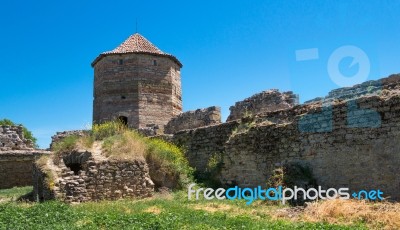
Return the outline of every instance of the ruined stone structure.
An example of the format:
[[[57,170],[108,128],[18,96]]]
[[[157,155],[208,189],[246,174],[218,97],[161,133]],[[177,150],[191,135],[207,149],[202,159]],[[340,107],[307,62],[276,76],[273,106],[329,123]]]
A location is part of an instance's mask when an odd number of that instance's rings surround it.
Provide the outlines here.
[[[92,63],[94,70],[94,90],[93,113],[93,123],[100,123],[106,121],[119,119],[132,128],[145,128],[149,126],[163,126],[173,117],[180,114],[182,110],[181,87],[181,82],[180,69],[182,65],[177,58],[160,50],[141,35],[137,33],[130,37],[114,50],[100,54]]]
[[[291,108],[299,103],[298,95],[296,95],[291,91],[281,93],[276,89],[271,89],[273,90],[264,91],[260,93],[254,95],[242,101],[234,103],[236,104],[230,107],[230,114],[226,121],[237,120],[244,116],[248,115],[249,116],[265,112],[274,111],[278,110],[283,109]]]
[[[150,197],[154,191],[154,184],[150,178],[149,173],[149,169],[145,161],[140,159],[132,160],[110,160],[100,155],[85,151],[73,151],[68,153],[60,155],[55,161],[49,158],[37,163],[34,168],[34,197],[40,201],[56,199],[70,203],[75,202],[95,201],[104,199],[113,200],[122,198],[143,197]]]
[[[50,154],[47,151],[35,150],[32,141],[24,138],[22,126],[0,126],[0,189],[11,188],[17,186],[25,186],[32,185],[32,165],[35,159],[44,154]]]
[[[333,91],[324,99],[320,98],[305,104],[257,114],[250,119],[242,119],[211,126],[177,132],[172,138],[175,143],[186,146],[188,159],[191,165],[201,172],[205,171],[210,157],[217,153],[222,155],[222,167],[218,178],[222,184],[228,186],[237,185],[245,187],[262,185],[263,187],[276,168],[286,163],[294,162],[309,166],[313,172],[318,184],[324,188],[335,187],[333,188],[347,187],[352,191],[379,189],[384,192],[385,197],[396,200],[400,200],[400,178],[398,174],[400,163],[400,75],[393,75],[387,78]],[[331,103],[324,103],[326,98]]]
[[[54,135],[51,137],[52,141],[50,145],[50,149],[52,149],[52,148],[55,143],[60,141],[66,137],[74,135],[80,137],[84,135],[89,131],[87,130],[69,130],[71,131],[66,131],[58,132]]]
[[[220,107],[213,106],[208,108],[202,109],[198,109],[194,111],[188,111],[177,116],[171,119],[165,127],[165,134],[172,134],[177,132],[181,130],[190,129],[212,125],[221,123],[221,111]]]
[[[21,126],[0,126],[0,151],[15,150],[32,150],[34,147],[32,141],[24,138],[23,133],[23,127]]]
[[[23,186],[32,186],[32,168],[33,162],[43,154],[51,154],[47,151],[37,150],[11,150],[7,151],[0,151],[0,189],[4,189],[9,188]]]
[[[277,167],[291,163],[309,166],[317,183],[324,188],[333,188],[347,187],[352,191],[380,189],[388,199],[400,200],[400,179],[397,175],[400,164],[400,95],[400,75],[393,75],[376,81],[371,81],[351,87],[334,90],[325,98],[319,98],[297,106],[296,98],[293,93],[280,93],[275,90],[263,92],[236,104],[231,110],[230,121],[220,124],[220,109],[215,107],[183,113],[171,119],[165,127],[165,131],[173,134],[161,136],[185,148],[190,165],[196,169],[198,173],[206,175],[210,159],[219,154],[221,168],[216,177],[225,186],[238,185],[242,187],[264,186]],[[54,197],[70,202],[128,197],[147,196],[154,190],[155,177],[158,183],[164,183],[165,177],[157,175],[157,169],[143,163],[142,169],[139,163],[128,163],[120,165],[111,161],[102,161],[93,157],[93,153],[81,152],[62,157],[59,173],[60,182],[50,192],[35,186],[36,195],[42,199]],[[47,174],[38,168],[35,172],[39,186],[44,181]],[[72,164],[79,164],[78,173]],[[251,114],[243,114],[251,108]],[[125,170],[133,173],[125,174]]]
[[[238,185],[242,187],[264,186],[277,167],[293,163],[308,166],[312,171],[317,184],[325,188],[348,187],[351,191],[378,189],[384,192],[384,196],[390,199],[400,200],[400,179],[397,174],[400,167],[400,85],[400,75],[395,75],[375,81],[370,81],[354,86],[331,91],[328,96],[315,99],[299,105],[297,95],[290,91],[281,93],[277,90],[268,90],[252,96],[230,107],[230,114],[226,123],[221,123],[220,107],[213,107],[182,113],[180,70],[182,65],[174,56],[164,53],[139,34],[134,34],[114,50],[99,55],[92,64],[94,68],[94,89],[93,122],[97,123],[118,119],[147,136],[157,136],[185,147],[189,163],[200,174],[207,175],[210,160],[219,159],[219,173],[214,176],[225,186]],[[35,195],[41,200],[56,198],[68,202],[150,196],[156,187],[169,185],[167,175],[159,174],[156,166],[144,160],[116,162],[98,155],[98,151],[72,151],[61,156],[55,164],[50,161],[34,169]],[[58,133],[52,141],[59,140],[73,133]],[[53,185],[49,172],[45,169],[55,172]]]

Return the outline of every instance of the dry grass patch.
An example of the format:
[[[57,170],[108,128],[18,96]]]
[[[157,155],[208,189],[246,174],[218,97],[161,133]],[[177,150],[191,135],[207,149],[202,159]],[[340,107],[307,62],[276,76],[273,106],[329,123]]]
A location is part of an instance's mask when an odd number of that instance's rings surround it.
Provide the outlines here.
[[[131,131],[126,131],[119,135],[113,136],[105,139],[102,145],[103,153],[108,158],[116,160],[127,160],[144,159],[146,152],[146,144],[143,140],[143,138],[139,138],[139,134]]]
[[[203,210],[212,213],[218,212],[222,212],[232,217],[239,216],[250,216],[254,219],[262,219],[266,217],[273,217],[275,210],[279,209],[279,206],[268,204],[264,202],[255,202],[249,206],[245,206],[239,205],[232,203],[227,204],[226,202],[222,203],[207,202],[203,203],[199,203],[188,206],[195,210]]]
[[[232,207],[231,206],[226,204],[210,203],[206,203],[202,204],[197,204],[193,206],[193,209],[198,210],[202,210],[213,213],[216,212],[222,212],[231,211]]]
[[[76,144],[76,148],[85,150],[90,151],[93,146],[95,140],[93,139],[95,138],[89,135],[85,135],[81,137],[77,140]]]
[[[296,207],[281,209],[274,213],[274,218],[282,218],[289,219],[293,221],[322,222],[326,222],[331,224],[352,225],[359,223],[365,223],[370,229],[400,229],[400,204],[398,203],[380,202],[374,203],[363,200],[346,200],[337,199],[333,200],[326,200],[318,202],[314,202],[303,208]]]
[[[150,207],[143,211],[147,213],[152,213],[157,215],[161,213],[162,211],[163,210],[156,206],[152,206]]]

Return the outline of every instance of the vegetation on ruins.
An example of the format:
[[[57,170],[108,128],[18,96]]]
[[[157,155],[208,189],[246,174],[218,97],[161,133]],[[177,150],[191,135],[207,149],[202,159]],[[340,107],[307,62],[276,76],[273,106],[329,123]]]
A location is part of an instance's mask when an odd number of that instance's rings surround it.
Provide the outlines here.
[[[9,126],[22,126],[23,132],[24,137],[29,140],[31,140],[35,147],[36,146],[37,148],[37,139],[33,136],[32,132],[27,129],[24,125],[15,123],[12,121],[8,119],[4,118],[5,119],[0,120],[0,126],[4,125]]]
[[[232,136],[236,135],[237,134],[244,133],[246,132],[253,127],[255,127],[256,124],[254,115],[250,112],[246,110],[242,115],[241,119],[240,120],[239,125],[232,130]]]
[[[156,138],[148,138],[143,136],[136,131],[128,128],[120,122],[116,121],[106,122],[106,123],[93,125],[92,130],[81,136],[71,135],[55,143],[52,148],[56,155],[72,151],[76,149],[82,149],[90,151],[95,151],[95,145],[100,146],[102,154],[109,159],[114,160],[126,160],[145,159],[147,162],[157,166],[157,168],[171,175],[175,175],[178,179],[178,182],[181,188],[192,180],[193,169],[189,165],[187,159],[185,158],[182,150],[176,146],[163,140]]]
[[[219,175],[223,166],[223,152],[214,152],[210,157],[208,160],[206,168],[204,173],[201,176],[197,171],[196,179],[207,187],[217,188],[222,186],[220,181],[218,178]]]
[[[49,189],[53,189],[55,184],[56,178],[56,177],[50,168],[48,164],[49,164],[49,158],[51,158],[47,155],[43,155],[35,162],[36,164],[45,175],[44,182],[48,187]]]

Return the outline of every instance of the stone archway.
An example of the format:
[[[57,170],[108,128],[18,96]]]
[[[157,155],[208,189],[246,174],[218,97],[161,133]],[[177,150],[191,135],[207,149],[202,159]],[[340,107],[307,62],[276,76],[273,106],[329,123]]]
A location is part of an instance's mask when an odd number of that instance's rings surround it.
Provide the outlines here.
[[[91,157],[91,153],[87,152],[73,152],[69,154],[64,156],[63,157],[63,161],[66,167],[67,167],[72,171],[74,172],[74,175],[79,175],[82,170],[85,170],[86,166],[86,161]]]

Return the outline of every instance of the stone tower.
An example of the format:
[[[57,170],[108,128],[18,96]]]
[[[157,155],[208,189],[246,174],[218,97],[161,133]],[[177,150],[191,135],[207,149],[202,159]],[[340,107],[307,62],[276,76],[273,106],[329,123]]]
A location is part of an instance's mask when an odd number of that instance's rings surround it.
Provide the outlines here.
[[[99,123],[112,120],[119,119],[132,128],[142,128],[152,125],[164,125],[173,117],[182,112],[181,86],[180,68],[183,66],[177,58],[160,50],[140,34],[136,33],[132,35],[114,50],[102,53],[93,61],[92,66],[94,69],[94,91],[93,114],[93,123]]]

